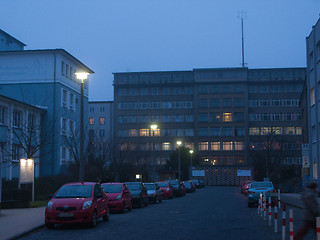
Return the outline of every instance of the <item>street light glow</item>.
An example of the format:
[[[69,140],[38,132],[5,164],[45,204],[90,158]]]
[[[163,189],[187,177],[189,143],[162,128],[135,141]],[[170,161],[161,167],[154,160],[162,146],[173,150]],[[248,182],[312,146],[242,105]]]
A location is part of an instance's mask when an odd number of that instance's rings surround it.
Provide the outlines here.
[[[86,80],[88,77],[89,73],[85,72],[79,72],[75,73],[75,74],[77,78],[78,79],[82,81]]]
[[[158,125],[154,124],[153,124],[150,126],[152,130],[154,130],[158,128]]]
[[[193,150],[188,151],[191,153],[189,154],[193,154]]]
[[[177,141],[177,145],[179,146],[183,143],[181,141]]]

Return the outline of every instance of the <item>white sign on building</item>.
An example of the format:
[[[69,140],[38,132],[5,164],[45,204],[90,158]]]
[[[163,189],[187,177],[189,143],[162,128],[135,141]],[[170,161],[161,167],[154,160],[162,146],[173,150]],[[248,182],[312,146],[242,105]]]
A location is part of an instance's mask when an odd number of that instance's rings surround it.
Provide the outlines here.
[[[205,176],[205,170],[192,170],[192,176],[196,177],[199,176]]]
[[[237,170],[237,176],[251,176],[251,170]]]

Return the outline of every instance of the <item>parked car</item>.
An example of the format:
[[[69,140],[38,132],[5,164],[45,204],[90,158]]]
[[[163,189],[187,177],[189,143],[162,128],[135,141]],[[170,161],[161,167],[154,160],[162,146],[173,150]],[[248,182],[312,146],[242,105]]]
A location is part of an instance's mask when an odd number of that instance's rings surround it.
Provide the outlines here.
[[[185,188],[187,193],[190,193],[194,192],[195,189],[193,183],[190,181],[183,181],[182,184],[183,184]]]
[[[124,183],[126,184],[130,191],[132,199],[132,204],[135,206],[142,207],[144,204],[144,206],[148,206],[148,197],[147,190],[145,186],[142,182],[128,182]]]
[[[128,209],[128,211],[132,211],[132,199],[131,194],[126,184],[122,183],[103,183],[101,184],[108,197],[110,210],[112,212],[121,212],[123,213],[125,209]]]
[[[159,186],[161,190],[163,193],[163,199],[169,199],[173,198],[173,189],[169,182],[167,181],[158,181],[160,182],[156,182]]]
[[[253,182],[250,184],[250,188],[248,189],[247,198],[248,207],[250,207],[253,205],[258,203],[260,195],[261,194],[265,193],[267,202],[270,196],[273,204],[276,198],[276,191],[272,183],[273,182]]]
[[[204,187],[205,185],[205,181],[203,179],[199,179],[199,180],[201,187]]]
[[[241,193],[247,195],[247,192],[250,186],[251,182],[252,181],[245,181],[241,186]]]
[[[150,202],[157,203],[157,200],[160,204],[162,201],[162,195],[163,195],[162,191],[157,183],[145,183],[145,185],[147,189],[148,197],[148,201]]]
[[[55,224],[65,224],[86,223],[93,227],[97,225],[98,218],[102,217],[104,221],[108,221],[110,212],[108,205],[108,198],[101,185],[97,183],[91,182],[83,182],[81,183],[69,183],[64,185],[53,195],[51,199],[48,203],[45,212],[45,224],[47,228],[54,228]]]
[[[193,181],[196,187],[197,188],[201,188],[202,186],[199,180],[198,179],[194,179],[191,181]]]
[[[183,185],[178,181],[180,180],[175,179],[177,180],[168,180],[168,181],[172,187],[173,188],[173,192],[174,196],[183,196],[185,193],[185,189]]]

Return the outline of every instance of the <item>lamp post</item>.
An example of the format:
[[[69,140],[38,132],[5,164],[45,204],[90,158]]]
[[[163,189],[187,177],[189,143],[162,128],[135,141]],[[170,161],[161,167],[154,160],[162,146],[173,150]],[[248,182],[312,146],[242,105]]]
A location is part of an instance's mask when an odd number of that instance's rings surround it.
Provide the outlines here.
[[[152,157],[153,163],[153,180],[156,181],[156,177],[155,164],[155,143],[153,138],[152,144],[153,142],[153,147],[152,149],[153,153]],[[150,125],[150,127],[152,131],[152,135],[154,138],[155,134],[155,130],[159,127],[155,124],[151,124],[153,125]]]
[[[191,175],[190,173],[190,178],[192,178],[192,158],[193,150],[189,150],[190,156],[190,169]]]
[[[180,147],[182,143],[181,141],[177,141],[178,149],[178,176],[179,182],[180,184],[180,178],[181,180],[180,173]]]
[[[81,90],[80,110],[80,150],[79,169],[79,180],[80,182],[84,182],[84,118],[84,100],[83,102],[84,94],[84,79],[85,81],[88,77],[89,73],[85,72],[77,72],[79,73],[75,73],[78,80],[80,80]]]

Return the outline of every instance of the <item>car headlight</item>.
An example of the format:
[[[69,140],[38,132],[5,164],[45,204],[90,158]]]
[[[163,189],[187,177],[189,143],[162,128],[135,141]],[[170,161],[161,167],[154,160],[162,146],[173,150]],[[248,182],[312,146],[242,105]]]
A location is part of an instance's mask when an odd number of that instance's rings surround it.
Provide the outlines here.
[[[121,199],[122,195],[119,195],[114,199],[117,200]]]
[[[52,210],[53,204],[52,200],[51,202],[50,200],[47,205],[47,209],[50,210]]]
[[[87,209],[91,207],[92,203],[92,201],[86,201],[83,205],[82,209],[85,210],[83,209]]]

